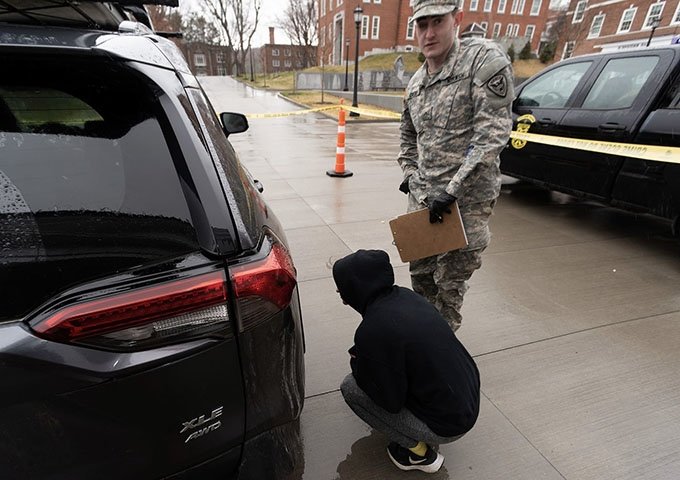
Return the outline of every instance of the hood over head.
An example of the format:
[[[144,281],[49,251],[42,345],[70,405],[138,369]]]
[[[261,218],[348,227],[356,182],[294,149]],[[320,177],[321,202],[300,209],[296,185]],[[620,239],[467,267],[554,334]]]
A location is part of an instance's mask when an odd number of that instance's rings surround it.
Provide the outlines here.
[[[380,250],[359,250],[335,262],[333,266],[333,276],[340,295],[345,302],[360,313],[364,312],[369,302],[382,291],[390,289],[394,284],[394,273],[387,252]]]

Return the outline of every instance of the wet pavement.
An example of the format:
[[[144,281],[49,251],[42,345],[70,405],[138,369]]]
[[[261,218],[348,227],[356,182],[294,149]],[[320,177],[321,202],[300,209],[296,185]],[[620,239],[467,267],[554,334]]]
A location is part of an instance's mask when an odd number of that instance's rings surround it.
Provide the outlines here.
[[[398,471],[387,459],[385,438],[362,423],[344,403],[337,387],[349,370],[347,352],[360,316],[339,301],[331,276],[331,261],[360,248],[382,248],[390,253],[399,285],[410,286],[408,271],[392,245],[387,221],[406,210],[406,197],[397,190],[402,175],[395,161],[398,150],[398,123],[361,123],[347,126],[347,167],[355,176],[335,179],[324,174],[335,165],[336,122],[318,114],[253,120],[249,131],[231,139],[244,164],[264,185],[264,195],[285,227],[298,270],[307,344],[307,398],[301,419],[304,453],[291,480],[432,478],[437,479],[568,479],[579,480],[632,479],[678,479],[680,472],[680,242],[671,237],[669,223],[536,189],[507,178],[491,223],[493,240],[484,257],[484,267],[473,275],[463,310],[464,321],[458,335],[476,359],[482,378],[482,403],[478,425],[462,439],[440,449],[446,458],[443,468],[435,475]],[[254,91],[227,78],[207,78],[202,80],[216,110],[250,113],[293,111],[298,108],[270,93]]]

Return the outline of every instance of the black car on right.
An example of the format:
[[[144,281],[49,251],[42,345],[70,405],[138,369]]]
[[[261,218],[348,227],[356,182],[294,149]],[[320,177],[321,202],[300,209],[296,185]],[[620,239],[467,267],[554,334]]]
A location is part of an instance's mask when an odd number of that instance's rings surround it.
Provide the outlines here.
[[[552,144],[512,139],[501,154],[501,169],[503,173],[545,187],[577,196],[594,199],[605,204],[628,210],[647,213],[672,220],[675,234],[680,232],[680,91],[680,44],[667,47],[574,57],[554,64],[518,86],[512,108],[514,131],[541,135]],[[588,140],[600,146],[600,151],[567,148],[568,139]],[[635,153],[649,151],[662,146],[663,160],[649,160]],[[615,144],[637,144],[640,148],[630,148],[630,156],[610,154],[607,150],[622,152]]]

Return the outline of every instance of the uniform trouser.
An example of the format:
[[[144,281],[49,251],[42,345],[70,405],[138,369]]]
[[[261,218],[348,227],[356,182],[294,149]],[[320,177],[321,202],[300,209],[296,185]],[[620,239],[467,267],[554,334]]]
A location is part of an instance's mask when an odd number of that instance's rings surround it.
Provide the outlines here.
[[[407,409],[403,408],[396,414],[388,412],[373,402],[370,398],[357,384],[351,372],[343,381],[340,388],[343,396],[349,407],[364,421],[370,426],[386,435],[389,439],[405,448],[414,448],[420,440],[432,446],[450,443],[464,436],[444,437],[440,436],[433,432],[426,424]]]
[[[488,222],[495,203],[494,201],[463,206],[461,212],[469,244],[467,248],[453,251],[410,262],[410,271],[413,290],[423,296],[439,310],[455,332],[460,326],[462,320],[461,311],[464,295],[468,289],[467,282],[474,271],[481,267],[482,261],[482,253],[488,245],[490,237]],[[415,200],[413,196],[409,194],[409,211],[424,207]]]

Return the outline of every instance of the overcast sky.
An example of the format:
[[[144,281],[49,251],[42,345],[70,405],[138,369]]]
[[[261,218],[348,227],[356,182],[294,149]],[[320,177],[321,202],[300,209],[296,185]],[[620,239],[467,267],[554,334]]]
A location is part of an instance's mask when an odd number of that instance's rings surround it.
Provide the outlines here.
[[[286,4],[286,0],[262,0],[262,8],[260,12],[260,21],[252,43],[255,48],[269,42],[269,35],[268,30],[269,26],[277,26],[276,17],[281,15],[283,9]],[[180,9],[183,13],[192,10],[198,10],[199,0],[180,0]],[[289,43],[288,39],[280,28],[277,28],[275,32],[275,41],[278,43]]]

